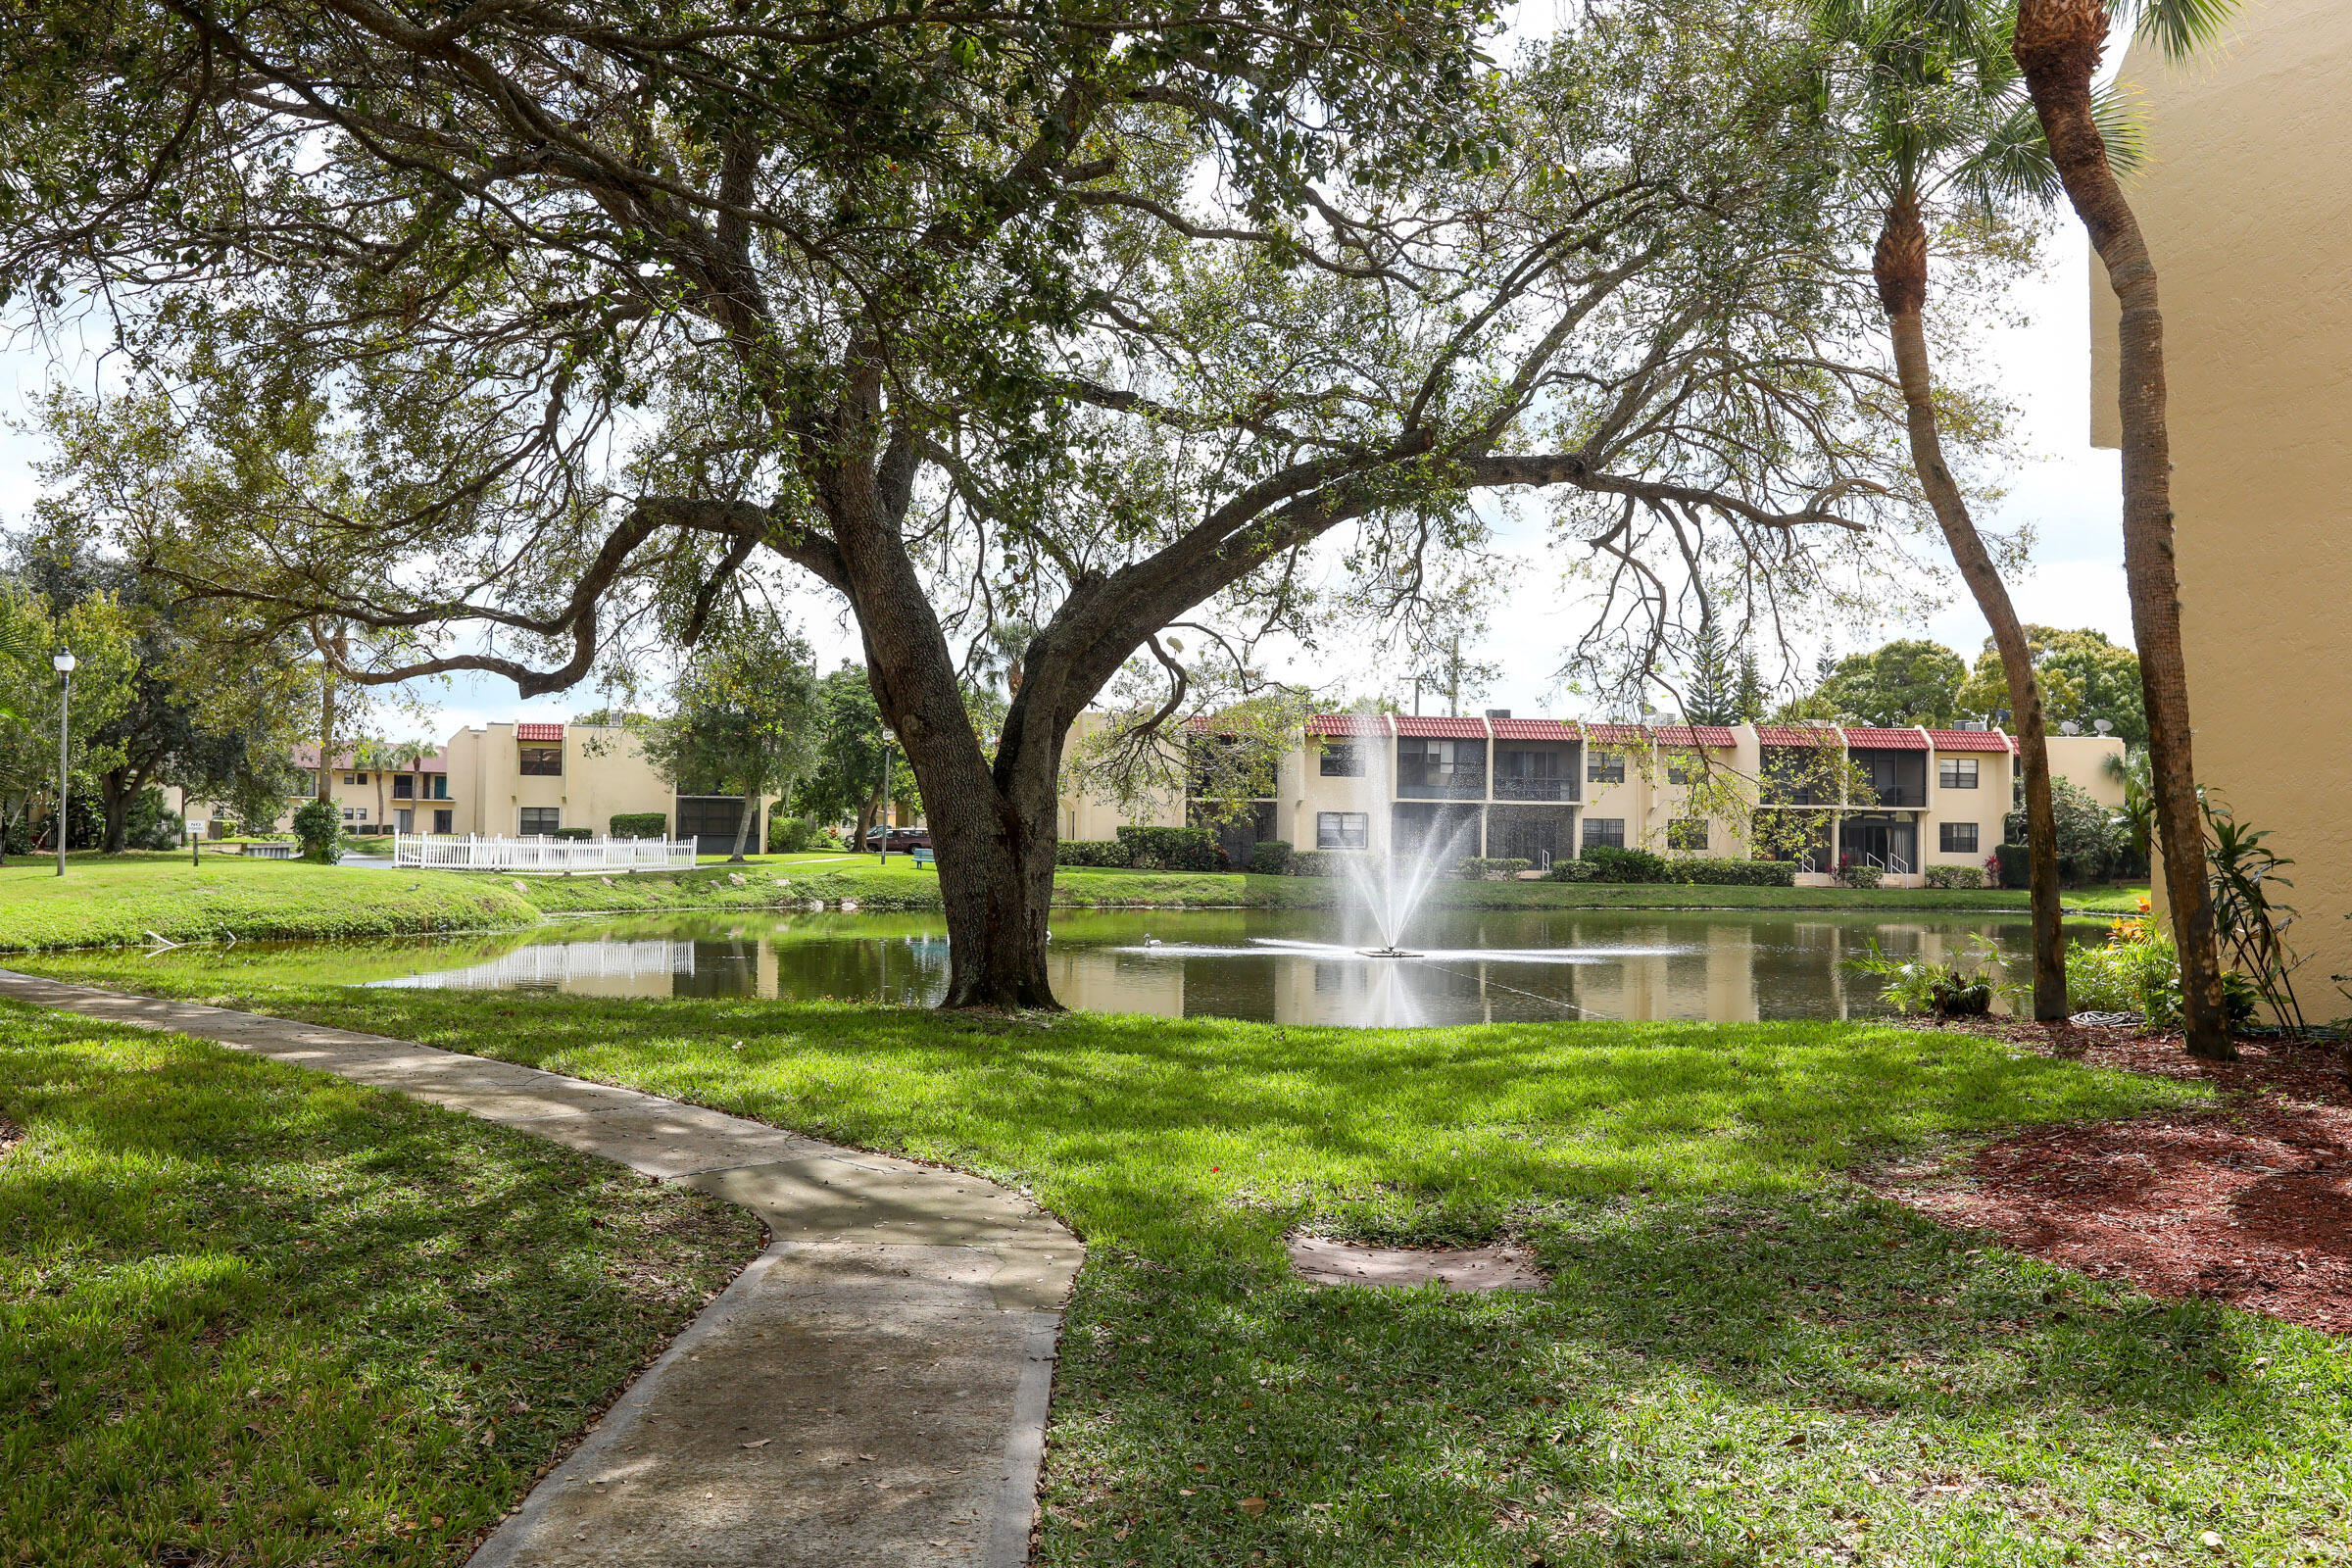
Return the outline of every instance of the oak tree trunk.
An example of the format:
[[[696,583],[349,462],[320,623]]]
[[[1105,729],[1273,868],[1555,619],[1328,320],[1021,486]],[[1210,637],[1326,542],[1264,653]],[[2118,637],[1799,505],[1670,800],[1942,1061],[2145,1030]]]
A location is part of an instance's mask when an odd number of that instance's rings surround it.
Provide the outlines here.
[[[745,790],[735,843],[728,863],[743,863],[746,859],[746,850],[752,836],[754,819],[759,808],[761,791],[757,783]]]
[[[2124,556],[2149,728],[2150,768],[2164,879],[2180,960],[2187,1049],[2193,1056],[2235,1059],[2226,1017],[2200,806],[2196,790],[2175,555],[2166,380],[2157,274],[2143,235],[2112,171],[2092,111],[2092,78],[2105,44],[2110,17],[2102,0],[2021,0],[2012,47],[2068,197],[2105,268],[2119,304],[2119,404],[2122,453]]]
[[[111,854],[122,854],[125,848],[127,813],[133,791],[125,769],[115,769],[101,776],[100,784],[103,817],[102,851]]]
[[[2011,694],[2025,787],[2030,867],[2034,1018],[2045,1022],[2069,1017],[2054,819],[2042,700],[2024,627],[1942,454],[1923,319],[1928,274],[1927,238],[1915,194],[1904,190],[1889,209],[1874,256],[1874,272],[1892,337],[1913,464],[1958,567],[1991,630]]]

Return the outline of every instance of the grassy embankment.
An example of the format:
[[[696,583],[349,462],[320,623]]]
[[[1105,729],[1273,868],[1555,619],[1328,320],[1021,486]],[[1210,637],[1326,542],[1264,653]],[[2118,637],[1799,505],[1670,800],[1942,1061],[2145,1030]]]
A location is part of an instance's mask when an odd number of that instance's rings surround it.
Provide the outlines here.
[[[1920,1156],[2020,1123],[2155,1111],[2200,1099],[2196,1089],[2012,1054],[1994,1042],[1860,1025],[1564,1025],[1346,1032],[1192,1018],[957,1019],[907,1009],[281,987],[225,964],[144,974],[128,955],[37,959],[45,970],[184,990],[640,1087],[858,1145],[914,1154],[1029,1187],[1090,1243],[1063,1343],[1040,1561],[1054,1565],[1298,1564],[1909,1563],[2339,1562],[2352,1525],[2352,1361],[2330,1338],[2199,1302],[2171,1304],[2008,1254],[1867,1197],[1841,1171],[1898,1150]],[[1555,1273],[1545,1293],[1493,1298],[1308,1289],[1286,1278],[1281,1239],[1299,1226],[1399,1244],[1522,1237]]]
[[[0,952],[140,944],[153,932],[172,941],[327,939],[522,927],[549,913],[709,911],[847,901],[876,910],[937,908],[937,874],[896,856],[886,867],[866,857],[762,857],[738,869],[716,864],[693,872],[524,877],[452,872],[420,873],[212,856],[196,866],[174,854],[71,858],[69,876],[55,877],[53,862],[15,860],[0,872]],[[1437,906],[1494,910],[1556,908],[1725,908],[1972,912],[2023,910],[2023,893],[1605,885],[1536,882],[1441,882],[1430,895]],[[1321,907],[1340,896],[1337,883],[1306,878],[1068,869],[1057,878],[1056,903],[1071,906]],[[2075,900],[2080,906],[2128,911],[2144,889],[2088,889]]]
[[[516,1133],[185,1037],[109,1026],[0,1002],[0,1114],[26,1135],[12,1150],[0,1128],[0,1561],[68,1565],[358,1562],[449,1564],[526,1491],[555,1450],[759,1249],[760,1225],[744,1212]]]

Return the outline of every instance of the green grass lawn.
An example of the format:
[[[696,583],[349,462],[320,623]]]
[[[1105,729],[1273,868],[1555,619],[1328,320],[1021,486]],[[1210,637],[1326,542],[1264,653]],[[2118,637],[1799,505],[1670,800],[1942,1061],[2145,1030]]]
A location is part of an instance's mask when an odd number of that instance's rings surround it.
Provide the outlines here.
[[[2342,1562],[2352,1531],[2352,1355],[2334,1339],[2202,1302],[2168,1303],[2012,1255],[1867,1196],[1841,1173],[1893,1151],[1924,1156],[2023,1122],[2155,1112],[2202,1101],[2197,1089],[2047,1060],[1976,1038],[1837,1024],[1499,1026],[1359,1032],[1134,1017],[956,1018],[898,1008],[281,987],[229,968],[173,970],[173,988],[651,1090],[856,1145],[929,1158],[1030,1189],[1089,1241],[1057,1374],[1040,1561],[1056,1565],[1409,1565],[1882,1563]],[[1489,1298],[1308,1288],[1286,1277],[1281,1240],[1298,1227],[1396,1244],[1523,1238],[1555,1273],[1545,1293]],[[38,959],[43,970],[131,983],[137,960],[98,955]]]
[[[26,1135],[0,1158],[0,1564],[451,1564],[527,1490],[552,1455],[760,1247],[760,1226],[744,1212],[511,1131],[182,1036],[154,1034],[0,1003],[0,1112]]]
[[[541,913],[504,879],[397,873],[379,869],[213,856],[192,866],[184,854],[109,856],[70,855],[68,875],[57,877],[55,861],[13,858],[0,872],[0,951],[140,944],[152,931],[180,942],[377,936],[522,926],[537,922]]]

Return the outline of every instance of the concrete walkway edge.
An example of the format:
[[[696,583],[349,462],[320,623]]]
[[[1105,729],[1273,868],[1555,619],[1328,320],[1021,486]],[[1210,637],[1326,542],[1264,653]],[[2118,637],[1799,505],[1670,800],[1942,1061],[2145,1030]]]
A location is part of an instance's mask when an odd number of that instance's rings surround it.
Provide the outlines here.
[[[978,1178],[848,1149],[683,1102],[400,1040],[194,1004],[127,995],[0,969],[0,997],[119,1023],[185,1033],[473,1115],[751,1207],[766,1223],[771,1243],[682,1332],[473,1555],[468,1568],[902,1568],[932,1563],[1019,1568],[1028,1561],[1062,1305],[1083,1254],[1073,1235],[1023,1198]]]

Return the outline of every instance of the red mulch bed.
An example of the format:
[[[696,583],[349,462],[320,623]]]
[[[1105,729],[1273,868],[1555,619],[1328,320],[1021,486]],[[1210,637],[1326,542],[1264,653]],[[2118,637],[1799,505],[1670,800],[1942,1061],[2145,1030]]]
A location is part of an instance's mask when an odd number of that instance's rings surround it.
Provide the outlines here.
[[[1989,1230],[2017,1250],[2094,1276],[2127,1280],[2159,1297],[2202,1297],[2323,1330],[2352,1332],[2352,1097],[2342,1047],[2270,1040],[2241,1041],[2239,1062],[2204,1062],[2186,1056],[2179,1035],[1996,1021],[1972,1026],[2017,1047],[2091,1064],[2209,1083],[2218,1091],[2215,1109],[2168,1112],[2121,1121],[2030,1129],[1990,1144],[1957,1166],[1932,1175],[1886,1170],[1868,1179],[1875,1190],[1950,1225]]]

